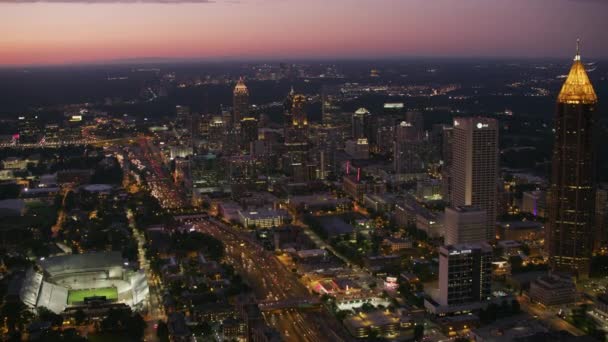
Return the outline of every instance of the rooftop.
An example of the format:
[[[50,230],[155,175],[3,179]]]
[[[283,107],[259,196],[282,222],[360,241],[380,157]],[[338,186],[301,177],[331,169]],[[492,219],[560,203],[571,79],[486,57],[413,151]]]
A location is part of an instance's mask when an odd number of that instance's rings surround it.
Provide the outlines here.
[[[590,104],[597,103],[597,96],[585,69],[584,65],[581,60],[580,52],[577,45],[577,53],[574,59],[574,61],[566,80],[562,87],[558,97],[558,103],[579,104]]]
[[[388,311],[377,310],[369,313],[361,313],[358,315],[350,317],[345,320],[345,323],[355,328],[363,328],[371,326],[382,326],[390,324],[396,324],[400,321],[399,317],[393,314]]]

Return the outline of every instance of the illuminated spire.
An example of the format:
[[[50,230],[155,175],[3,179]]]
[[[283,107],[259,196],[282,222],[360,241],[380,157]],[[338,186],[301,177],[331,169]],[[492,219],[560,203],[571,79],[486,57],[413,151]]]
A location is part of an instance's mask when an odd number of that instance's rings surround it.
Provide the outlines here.
[[[565,82],[562,87],[558,97],[558,103],[577,104],[591,104],[597,102],[597,96],[585,69],[584,65],[581,61],[580,50],[580,38],[577,42],[577,52],[572,66]]]

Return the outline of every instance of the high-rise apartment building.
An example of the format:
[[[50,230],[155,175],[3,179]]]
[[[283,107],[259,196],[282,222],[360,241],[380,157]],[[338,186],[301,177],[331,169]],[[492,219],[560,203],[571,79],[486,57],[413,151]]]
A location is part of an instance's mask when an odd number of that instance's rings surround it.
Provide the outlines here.
[[[587,74],[578,50],[573,64],[565,82],[562,87],[557,100],[557,111],[555,119],[555,141],[553,150],[552,173],[548,199],[548,213],[549,217],[546,244],[551,266],[554,271],[569,272],[584,279],[588,276],[593,246],[595,203],[594,143],[593,139],[596,119],[597,96]]]
[[[496,119],[477,117],[455,118],[454,123],[452,149],[451,188],[451,206],[473,206],[486,211],[486,236],[488,241],[493,240],[495,236],[495,224],[497,209],[497,182],[499,174],[498,141],[499,128]]]

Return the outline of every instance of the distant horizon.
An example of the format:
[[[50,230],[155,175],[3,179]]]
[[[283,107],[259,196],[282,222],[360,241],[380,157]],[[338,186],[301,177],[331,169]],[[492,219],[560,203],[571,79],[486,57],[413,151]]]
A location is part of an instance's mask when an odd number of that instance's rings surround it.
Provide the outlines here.
[[[170,59],[223,60],[381,59],[399,56],[433,56],[441,58],[568,58],[574,55],[576,38],[583,40],[583,58],[608,58],[608,47],[606,43],[608,1],[594,0],[331,0],[101,0],[0,0],[3,19],[0,24],[0,66],[60,65],[102,63],[111,61],[155,58]]]
[[[271,64],[288,63],[325,63],[376,62],[380,63],[387,62],[425,62],[445,62],[454,61],[465,62],[502,61],[506,62],[515,61],[562,62],[566,63],[572,60],[574,56],[548,56],[544,57],[524,56],[412,56],[362,56],[358,57],[330,56],[325,56],[302,58],[252,57],[248,58],[234,57],[141,57],[86,61],[31,64],[0,64],[0,69],[8,69],[70,67],[103,66],[152,65],[156,64],[219,63],[234,64],[243,63],[267,63]],[[596,57],[583,57],[583,63],[602,62],[608,60],[608,56]]]

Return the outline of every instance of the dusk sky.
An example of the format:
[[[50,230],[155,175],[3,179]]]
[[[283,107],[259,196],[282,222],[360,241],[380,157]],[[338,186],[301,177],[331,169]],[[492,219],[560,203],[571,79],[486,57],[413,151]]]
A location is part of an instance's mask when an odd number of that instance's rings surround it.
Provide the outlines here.
[[[228,57],[236,59],[269,58],[355,58],[411,56],[468,57],[564,57],[573,55],[576,37],[583,39],[583,56],[589,58],[608,57],[608,0],[247,0],[207,2],[203,0],[175,1],[141,0],[137,2],[113,0],[51,0],[35,2],[24,0],[0,0],[0,65],[55,64],[155,57],[182,58],[215,58]]]

